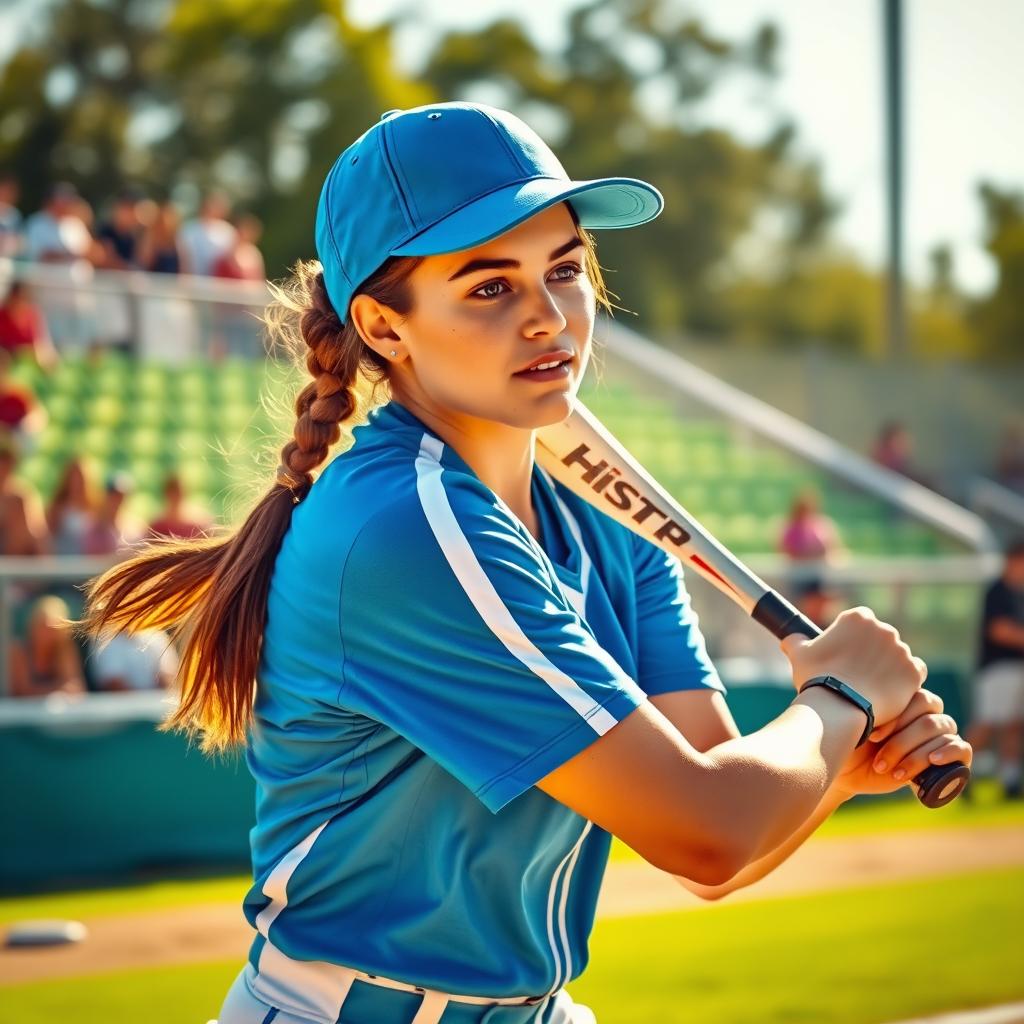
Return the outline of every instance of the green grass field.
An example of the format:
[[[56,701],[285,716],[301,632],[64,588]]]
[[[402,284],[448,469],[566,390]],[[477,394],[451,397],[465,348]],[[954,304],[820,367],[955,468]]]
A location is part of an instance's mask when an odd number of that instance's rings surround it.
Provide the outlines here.
[[[601,1024],[664,1024],[704,1022],[719,1024],[878,1024],[912,1015],[1021,999],[1024,993],[1019,956],[1020,921],[1024,918],[1024,872],[1023,868],[907,884],[867,887],[804,897],[734,904],[710,904],[699,910],[599,921],[593,935],[590,968],[571,988],[574,998],[594,1008]],[[149,1024],[203,1022],[214,1014],[240,963],[231,961],[184,967],[115,973],[4,988],[0,1000],[0,1021],[21,1024],[50,1024],[61,1019],[91,1024],[144,1019]]]
[[[208,878],[145,880],[127,879],[116,887],[56,892],[0,899],[0,925],[31,917],[87,918],[179,906],[183,903],[240,902],[250,883],[248,875],[235,874]],[[972,802],[959,800],[937,811],[925,810],[912,798],[856,801],[845,805],[818,830],[817,836],[841,836],[954,827],[984,828],[1018,824],[1024,825],[1024,802],[996,801],[993,787],[979,783],[980,795]],[[639,856],[623,844],[615,842],[612,848],[611,861],[637,860]]]
[[[1024,868],[741,903],[712,903],[693,910],[599,921],[592,938],[590,967],[571,988],[576,999],[594,1007],[601,1024],[819,1022],[823,1024],[880,1024],[910,1016],[1024,998],[1024,976],[1019,970],[1020,921],[1024,919]],[[215,1013],[241,962],[233,960],[191,966],[114,972],[0,988],[0,1024],[40,1024],[67,1019],[86,1024],[146,1019],[147,1024],[203,1023]],[[214,902],[239,903],[249,883],[247,875],[131,881],[112,888],[42,894],[0,900],[0,924],[32,917],[92,918]],[[994,788],[981,783],[972,802],[962,800],[936,812],[923,809],[911,798],[850,803],[824,825],[818,834],[836,837],[949,827],[977,828],[982,843],[985,828],[1024,824],[1024,803],[997,802]],[[612,857],[626,860],[636,855],[617,843]]]

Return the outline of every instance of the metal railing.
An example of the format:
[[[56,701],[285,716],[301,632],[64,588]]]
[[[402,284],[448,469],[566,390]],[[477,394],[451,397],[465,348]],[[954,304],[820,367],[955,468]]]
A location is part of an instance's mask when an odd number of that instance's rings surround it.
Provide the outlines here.
[[[258,318],[271,295],[266,282],[241,281],[192,275],[97,269],[83,259],[67,263],[37,263],[0,259],[0,292],[15,278],[27,283],[42,311],[57,350],[67,354],[98,346],[117,347],[146,359],[174,363],[195,357],[215,358],[223,356],[260,357],[265,355],[263,326]]]
[[[991,529],[980,516],[908,478],[879,465],[814,428],[726,382],[672,352],[613,321],[605,319],[599,328],[610,352],[658,383],[735,421],[865,492],[871,493],[978,552],[994,552],[999,546]]]
[[[752,570],[791,599],[809,579],[816,579],[832,597],[835,611],[862,603],[874,608],[881,619],[892,622],[919,655],[969,673],[973,667],[980,601],[985,586],[1000,573],[1001,559],[993,553],[939,558],[863,559],[842,566],[825,563],[793,563],[775,556],[749,558]],[[687,573],[687,583],[712,660],[730,664],[734,673],[736,659],[750,659],[761,679],[785,677],[788,666],[776,640],[695,574]],[[55,587],[80,584],[117,561],[108,557],[48,556],[44,557],[0,557],[0,695],[9,694],[9,651],[14,636],[13,613],[19,601],[36,599],[17,594],[18,587],[33,583],[40,593]]]

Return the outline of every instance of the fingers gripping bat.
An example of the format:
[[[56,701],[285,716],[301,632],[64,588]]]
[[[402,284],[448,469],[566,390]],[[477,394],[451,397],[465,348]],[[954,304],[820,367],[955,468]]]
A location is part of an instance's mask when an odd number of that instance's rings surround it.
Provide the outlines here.
[[[794,633],[816,638],[822,631],[750,570],[697,522],[644,468],[578,399],[574,411],[566,420],[537,430],[536,459],[552,476],[593,505],[693,568],[780,640]],[[930,766],[913,779],[918,798],[927,807],[940,807],[959,796],[971,775],[967,766],[960,762]]]

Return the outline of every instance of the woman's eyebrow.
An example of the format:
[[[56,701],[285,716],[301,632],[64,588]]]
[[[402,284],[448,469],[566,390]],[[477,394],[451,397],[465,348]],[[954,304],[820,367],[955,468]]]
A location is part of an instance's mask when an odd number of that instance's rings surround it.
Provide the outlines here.
[[[480,270],[485,270],[509,268],[517,268],[521,265],[519,261],[508,259],[476,259],[468,262],[451,276],[447,281],[452,281],[458,278]],[[557,259],[583,244],[582,239],[578,236],[571,239],[553,251],[548,258],[550,262]]]

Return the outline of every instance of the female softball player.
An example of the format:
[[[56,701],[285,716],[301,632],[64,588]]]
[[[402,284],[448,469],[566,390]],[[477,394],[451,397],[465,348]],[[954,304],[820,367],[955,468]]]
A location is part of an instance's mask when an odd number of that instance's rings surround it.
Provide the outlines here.
[[[925,669],[893,631],[862,608],[846,612],[819,639],[785,641],[797,684],[830,672],[859,692],[856,702],[818,685],[802,690],[785,713],[756,734],[738,736],[692,611],[679,564],[556,484],[534,462],[534,429],[568,416],[589,359],[597,302],[609,307],[588,228],[624,228],[650,221],[663,207],[659,191],[636,178],[572,181],[544,142],[516,116],[487,105],[456,102],[389,111],[341,154],[324,182],[316,217],[317,262],[303,263],[266,316],[278,333],[297,323],[311,380],[297,397],[294,436],[283,448],[277,478],[240,528],[229,537],[159,544],[109,571],[91,587],[87,629],[172,627],[183,639],[181,704],[169,723],[197,732],[211,751],[244,742],[257,787],[256,825],[251,835],[254,881],[243,908],[256,933],[248,959],[220,1011],[220,1024],[578,1024],[595,1020],[562,987],[584,969],[597,896],[613,833],[703,896],[715,896],[763,875],[788,855],[848,794],[898,788],[899,779],[873,770],[874,754],[911,777],[929,763],[965,759],[970,752],[923,683]],[[869,703],[886,742],[861,744]],[[313,477],[349,424],[354,442]]]

